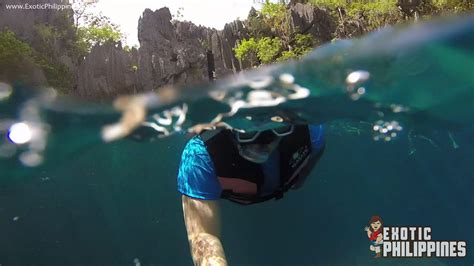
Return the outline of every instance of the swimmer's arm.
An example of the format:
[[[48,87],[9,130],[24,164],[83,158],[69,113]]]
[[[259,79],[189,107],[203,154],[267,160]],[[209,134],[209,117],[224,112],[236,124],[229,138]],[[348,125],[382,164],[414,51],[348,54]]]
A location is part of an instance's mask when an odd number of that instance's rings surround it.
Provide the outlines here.
[[[219,238],[220,236],[220,223],[219,202],[216,200],[202,200],[196,199],[182,195],[183,212],[192,256],[195,265],[204,266],[211,265],[226,266],[227,264],[222,244]]]

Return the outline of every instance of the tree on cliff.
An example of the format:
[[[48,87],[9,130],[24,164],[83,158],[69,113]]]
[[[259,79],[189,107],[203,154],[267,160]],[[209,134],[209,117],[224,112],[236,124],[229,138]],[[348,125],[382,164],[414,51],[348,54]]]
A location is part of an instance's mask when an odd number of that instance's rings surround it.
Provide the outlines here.
[[[309,34],[301,34],[298,29],[293,27],[291,23],[291,14],[284,1],[277,3],[272,3],[266,0],[260,11],[256,11],[248,17],[248,25],[250,33],[252,37],[247,39],[243,39],[234,49],[235,57],[242,61],[244,60],[250,63],[252,67],[293,58],[298,58],[309,52],[315,44],[315,40],[313,36]]]
[[[67,64],[66,60],[60,60],[72,55],[73,43],[75,32],[68,13],[66,11],[54,13],[49,20],[39,21],[27,29],[30,34],[30,38],[20,37],[14,31],[7,27],[0,29],[0,72],[1,78],[10,81],[18,81],[38,85],[42,85],[47,84],[56,88],[61,91],[65,88],[71,88],[73,79],[71,69],[72,64]]]
[[[73,12],[66,10],[53,12],[51,20],[37,21],[30,30],[32,38],[28,39],[22,39],[14,32],[7,28],[0,28],[0,78],[10,81],[18,80],[29,83],[40,84],[46,84],[66,93],[74,86],[74,68],[91,49],[96,44],[102,44],[108,41],[116,42],[123,39],[123,35],[118,28],[105,16],[91,12],[92,5],[87,2],[75,1]],[[72,16],[76,15],[76,24],[73,20]]]
[[[96,3],[88,1],[76,1],[73,5],[75,24],[77,31],[76,45],[78,52],[82,55],[88,54],[95,44],[101,45],[107,42],[112,42],[125,41],[125,37],[118,25],[111,22],[109,18],[101,13],[94,13],[92,9]]]
[[[0,32],[0,80],[7,80],[7,81],[19,79],[23,80],[28,78],[28,72],[25,72],[24,69],[34,67],[35,64],[33,56],[33,51],[30,45],[21,41],[17,39],[15,35],[12,31],[6,29]]]
[[[322,7],[330,10],[338,25],[334,38],[349,38],[356,37],[384,26],[391,25],[409,20],[427,19],[434,15],[445,14],[460,13],[473,10],[474,4],[471,0],[387,0],[383,1],[363,0],[305,0],[305,1],[318,7]]]
[[[308,34],[301,34],[300,29],[292,28],[290,7],[298,3],[310,4],[316,7],[326,9],[330,13],[337,25],[336,29],[333,33],[333,39],[351,38],[356,37],[385,26],[411,20],[425,19],[439,14],[460,13],[474,10],[474,2],[467,0],[388,0],[384,1],[364,0],[293,0],[287,5],[287,1],[280,1],[276,3],[272,3],[266,0],[259,11],[252,10],[248,18],[247,23],[250,33],[250,38],[241,40],[234,49],[235,57],[240,60],[248,62],[252,67],[293,58],[298,58],[309,52],[314,45],[318,44],[313,36]]]

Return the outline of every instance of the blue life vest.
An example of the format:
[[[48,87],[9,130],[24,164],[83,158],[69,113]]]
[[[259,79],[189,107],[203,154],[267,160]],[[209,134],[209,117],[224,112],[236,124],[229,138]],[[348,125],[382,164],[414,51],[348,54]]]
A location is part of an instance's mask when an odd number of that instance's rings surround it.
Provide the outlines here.
[[[273,198],[280,199],[289,188],[298,181],[298,175],[301,170],[306,164],[312,152],[310,133],[307,125],[295,125],[293,133],[287,136],[282,137],[278,147],[280,167],[280,184],[278,189],[274,193],[262,196],[262,189],[264,182],[264,176],[261,165],[247,160],[240,155],[237,147],[233,140],[234,136],[230,130],[210,131],[204,131],[201,135],[214,166],[216,174],[223,189],[221,197],[244,205],[256,203],[268,200]],[[239,192],[243,186],[248,187],[247,192]],[[322,155],[322,150],[318,155]]]

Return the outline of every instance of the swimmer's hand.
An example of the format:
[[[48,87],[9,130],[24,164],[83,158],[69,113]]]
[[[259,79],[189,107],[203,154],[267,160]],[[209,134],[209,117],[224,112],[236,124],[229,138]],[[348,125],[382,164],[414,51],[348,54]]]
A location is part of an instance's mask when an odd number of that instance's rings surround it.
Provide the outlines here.
[[[364,229],[364,231],[368,232],[369,231],[369,227],[367,225]]]
[[[198,124],[188,129],[188,133],[192,135],[199,134],[203,131],[206,130],[214,130],[218,128],[222,128],[231,129],[233,128],[227,124],[223,122],[210,122],[212,123],[208,123]]]
[[[142,95],[132,96],[124,96],[117,98],[114,102],[114,106],[117,110],[122,111],[122,116],[118,123],[104,126],[102,130],[102,138],[105,142],[109,142],[117,140],[124,137],[128,135],[144,121],[146,116],[146,110],[148,99],[146,94]]]
[[[122,116],[119,122],[109,125],[104,126],[102,130],[102,139],[107,142],[110,142],[125,137],[131,133],[145,120],[148,108],[163,106],[165,106],[174,102],[178,99],[179,94],[176,88],[171,86],[160,87],[157,91],[147,93],[129,96],[122,96],[117,98],[114,102],[114,106],[117,110],[122,111]]]

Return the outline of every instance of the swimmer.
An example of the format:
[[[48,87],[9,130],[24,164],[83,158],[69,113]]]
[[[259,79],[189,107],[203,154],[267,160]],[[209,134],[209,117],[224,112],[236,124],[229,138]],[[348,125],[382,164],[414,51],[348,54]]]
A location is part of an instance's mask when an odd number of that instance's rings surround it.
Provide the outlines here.
[[[254,204],[274,199],[281,199],[288,190],[301,187],[323,153],[325,145],[324,136],[324,127],[321,125],[293,124],[284,117],[262,130],[250,130],[244,131],[222,126],[205,129],[200,132],[189,140],[182,153],[178,176],[178,190],[182,195],[183,212],[192,258],[196,265],[227,265],[224,249],[220,240],[220,228],[219,205],[220,198],[244,205]]]

